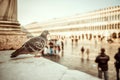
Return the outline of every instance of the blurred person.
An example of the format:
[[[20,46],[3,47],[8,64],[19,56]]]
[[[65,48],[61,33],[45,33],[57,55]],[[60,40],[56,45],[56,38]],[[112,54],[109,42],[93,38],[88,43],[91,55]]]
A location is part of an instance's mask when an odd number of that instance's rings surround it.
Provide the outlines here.
[[[43,55],[47,55],[49,53],[48,49],[48,45],[47,47],[46,45],[43,51]]]
[[[54,45],[52,41],[50,41],[49,44],[49,52],[50,50],[49,54],[52,55],[53,55],[54,51],[53,50]]]
[[[89,60],[89,54],[90,52],[88,48],[87,49],[86,51],[87,55],[87,60]]]
[[[104,80],[108,80],[108,61],[110,60],[109,56],[105,54],[105,49],[103,48],[101,48],[101,50],[100,54],[96,57],[95,62],[98,63],[98,77],[101,78],[102,78],[102,73],[104,73]]]
[[[84,58],[84,52],[85,50],[83,46],[81,47],[82,59]]]
[[[120,80],[119,75],[120,63],[120,48],[118,48],[118,52],[116,53],[114,57],[115,61],[116,74],[117,80]]]

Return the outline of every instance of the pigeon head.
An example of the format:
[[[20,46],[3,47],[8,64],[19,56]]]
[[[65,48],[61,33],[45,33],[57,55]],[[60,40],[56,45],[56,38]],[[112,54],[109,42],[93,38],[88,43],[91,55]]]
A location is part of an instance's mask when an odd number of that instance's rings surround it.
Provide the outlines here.
[[[47,30],[46,30],[42,32],[40,36],[46,38],[49,33]]]

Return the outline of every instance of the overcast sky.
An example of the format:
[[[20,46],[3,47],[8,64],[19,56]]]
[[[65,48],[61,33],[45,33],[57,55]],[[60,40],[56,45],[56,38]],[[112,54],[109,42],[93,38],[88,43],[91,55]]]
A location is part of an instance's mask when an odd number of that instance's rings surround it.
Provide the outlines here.
[[[107,7],[111,6],[115,6],[120,5],[120,0],[18,0],[18,21],[22,24],[20,25],[24,25],[34,22],[40,22],[45,21],[49,19],[63,17],[67,16],[71,16],[79,13],[83,13],[96,10]]]

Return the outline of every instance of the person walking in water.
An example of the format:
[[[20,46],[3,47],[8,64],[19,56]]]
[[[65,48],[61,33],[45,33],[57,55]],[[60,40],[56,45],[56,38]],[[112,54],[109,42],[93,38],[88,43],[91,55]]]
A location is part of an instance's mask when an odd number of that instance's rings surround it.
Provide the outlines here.
[[[90,52],[88,48],[87,48],[86,52],[87,56],[87,60],[89,60],[89,54]]]
[[[84,52],[85,50],[83,46],[81,47],[82,59],[84,58]]]
[[[104,73],[104,80],[108,80],[108,61],[110,60],[109,56],[105,54],[105,49],[103,48],[101,48],[101,50],[100,54],[96,57],[95,62],[98,63],[98,77],[101,78],[102,78],[102,73]]]
[[[118,52],[116,53],[114,57],[115,61],[116,74],[117,80],[120,80],[119,75],[120,63],[120,48],[118,48]]]

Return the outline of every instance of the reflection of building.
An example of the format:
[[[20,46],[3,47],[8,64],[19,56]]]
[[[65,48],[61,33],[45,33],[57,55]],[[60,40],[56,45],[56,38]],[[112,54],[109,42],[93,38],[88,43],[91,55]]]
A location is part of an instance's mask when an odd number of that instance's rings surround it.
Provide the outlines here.
[[[27,30],[28,30],[34,35],[38,35],[42,32],[41,31],[45,30],[49,30],[50,32],[53,36],[57,35],[58,36],[72,36],[73,38],[77,37],[78,38],[86,39],[101,38],[103,37],[108,38],[120,38],[120,6],[114,6],[116,7],[111,7],[98,10],[89,12],[87,13],[82,14],[78,14],[74,16],[61,18],[51,20],[41,23],[36,23],[30,24],[26,26]]]

